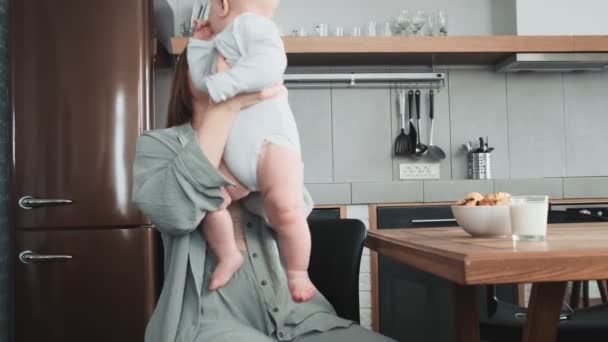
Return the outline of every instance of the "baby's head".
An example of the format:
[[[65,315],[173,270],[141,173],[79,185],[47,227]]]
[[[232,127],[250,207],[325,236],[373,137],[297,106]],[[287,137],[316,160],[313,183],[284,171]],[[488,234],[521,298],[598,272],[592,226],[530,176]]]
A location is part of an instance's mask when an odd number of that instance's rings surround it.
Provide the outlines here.
[[[270,18],[273,16],[279,4],[279,0],[210,0],[210,9],[209,18],[212,28],[215,33],[221,32],[227,26],[239,15],[246,12],[250,12]]]

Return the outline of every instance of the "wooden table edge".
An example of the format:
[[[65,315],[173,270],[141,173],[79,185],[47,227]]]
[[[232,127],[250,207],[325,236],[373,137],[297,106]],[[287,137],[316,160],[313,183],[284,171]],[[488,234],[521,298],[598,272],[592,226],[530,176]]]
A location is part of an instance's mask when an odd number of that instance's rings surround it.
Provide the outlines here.
[[[461,285],[471,285],[466,282],[465,266],[468,261],[462,254],[452,253],[430,248],[426,251],[412,248],[400,253],[419,256],[413,261],[397,252],[388,252],[386,247],[382,246],[382,242],[388,242],[394,245],[407,245],[407,243],[393,239],[376,235],[373,231],[370,231],[365,242],[365,246],[378,254],[392,258],[404,264],[429,273]],[[429,259],[423,255],[431,250],[439,253],[431,255],[433,258],[442,260],[441,267],[445,268],[448,270],[439,274],[436,267],[430,267],[423,264]]]

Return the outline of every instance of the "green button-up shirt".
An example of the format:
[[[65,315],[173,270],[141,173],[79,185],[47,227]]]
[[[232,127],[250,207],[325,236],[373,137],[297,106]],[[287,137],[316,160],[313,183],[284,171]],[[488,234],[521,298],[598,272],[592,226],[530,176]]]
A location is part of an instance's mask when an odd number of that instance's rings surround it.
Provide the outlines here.
[[[190,342],[204,334],[201,328],[201,320],[204,315],[208,290],[204,285],[207,248],[198,227],[207,212],[218,210],[223,201],[220,187],[231,185],[208,160],[202,151],[190,124],[145,133],[138,141],[134,172],[133,201],[152,221],[161,233],[165,255],[165,280],[159,301],[146,330],[146,342]],[[259,280],[260,287],[253,288],[248,284],[243,284],[241,292],[248,296],[257,296],[255,303],[263,302],[265,307],[248,308],[247,312],[256,312],[256,319],[263,320],[265,329],[264,333],[281,341],[290,341],[311,331],[326,331],[333,328],[349,326],[352,322],[336,317],[334,309],[320,293],[307,303],[297,304],[292,301],[288,288],[275,237],[271,230],[266,226],[260,196],[255,193],[241,202],[246,209],[244,220],[248,223],[245,233],[248,248],[247,252],[255,278]],[[305,201],[308,212],[312,209],[312,201],[307,192]],[[221,318],[228,322],[235,318],[227,314]],[[231,282],[238,282],[240,278],[234,278]]]

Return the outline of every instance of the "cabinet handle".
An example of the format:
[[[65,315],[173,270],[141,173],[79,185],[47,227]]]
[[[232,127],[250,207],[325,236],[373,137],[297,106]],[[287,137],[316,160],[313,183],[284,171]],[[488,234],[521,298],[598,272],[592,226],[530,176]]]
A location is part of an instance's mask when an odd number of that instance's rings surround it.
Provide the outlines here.
[[[73,201],[68,199],[38,199],[31,196],[25,196],[20,199],[18,203],[21,208],[26,209],[31,209],[39,207],[52,206],[64,205],[68,205],[73,203]]]
[[[73,257],[70,255],[48,255],[36,254],[30,250],[26,250],[19,254],[19,259],[22,263],[27,264],[42,262],[47,262],[62,261],[71,260]]]
[[[419,220],[413,220],[410,222],[418,224],[427,223],[451,223],[456,222],[456,219],[423,219]]]

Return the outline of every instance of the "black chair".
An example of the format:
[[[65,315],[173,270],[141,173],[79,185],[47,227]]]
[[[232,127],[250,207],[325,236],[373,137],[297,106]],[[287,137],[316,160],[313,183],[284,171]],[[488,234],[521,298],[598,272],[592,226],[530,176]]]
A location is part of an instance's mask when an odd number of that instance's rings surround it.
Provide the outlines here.
[[[309,271],[311,279],[317,288],[328,300],[334,307],[339,316],[356,322],[360,322],[359,305],[359,275],[362,252],[367,233],[365,226],[360,220],[315,220],[309,221],[312,241],[312,247]]]
[[[491,342],[512,342],[521,340],[527,309],[499,300],[496,295],[495,286],[487,286],[487,319],[483,319],[480,323],[480,334],[482,339]],[[591,342],[603,342],[608,341],[608,305],[600,305],[594,307],[571,311],[563,311],[560,317],[558,342],[576,342],[580,341]],[[550,224],[597,222],[602,220],[596,217],[575,212],[568,212],[550,211],[548,220]]]

